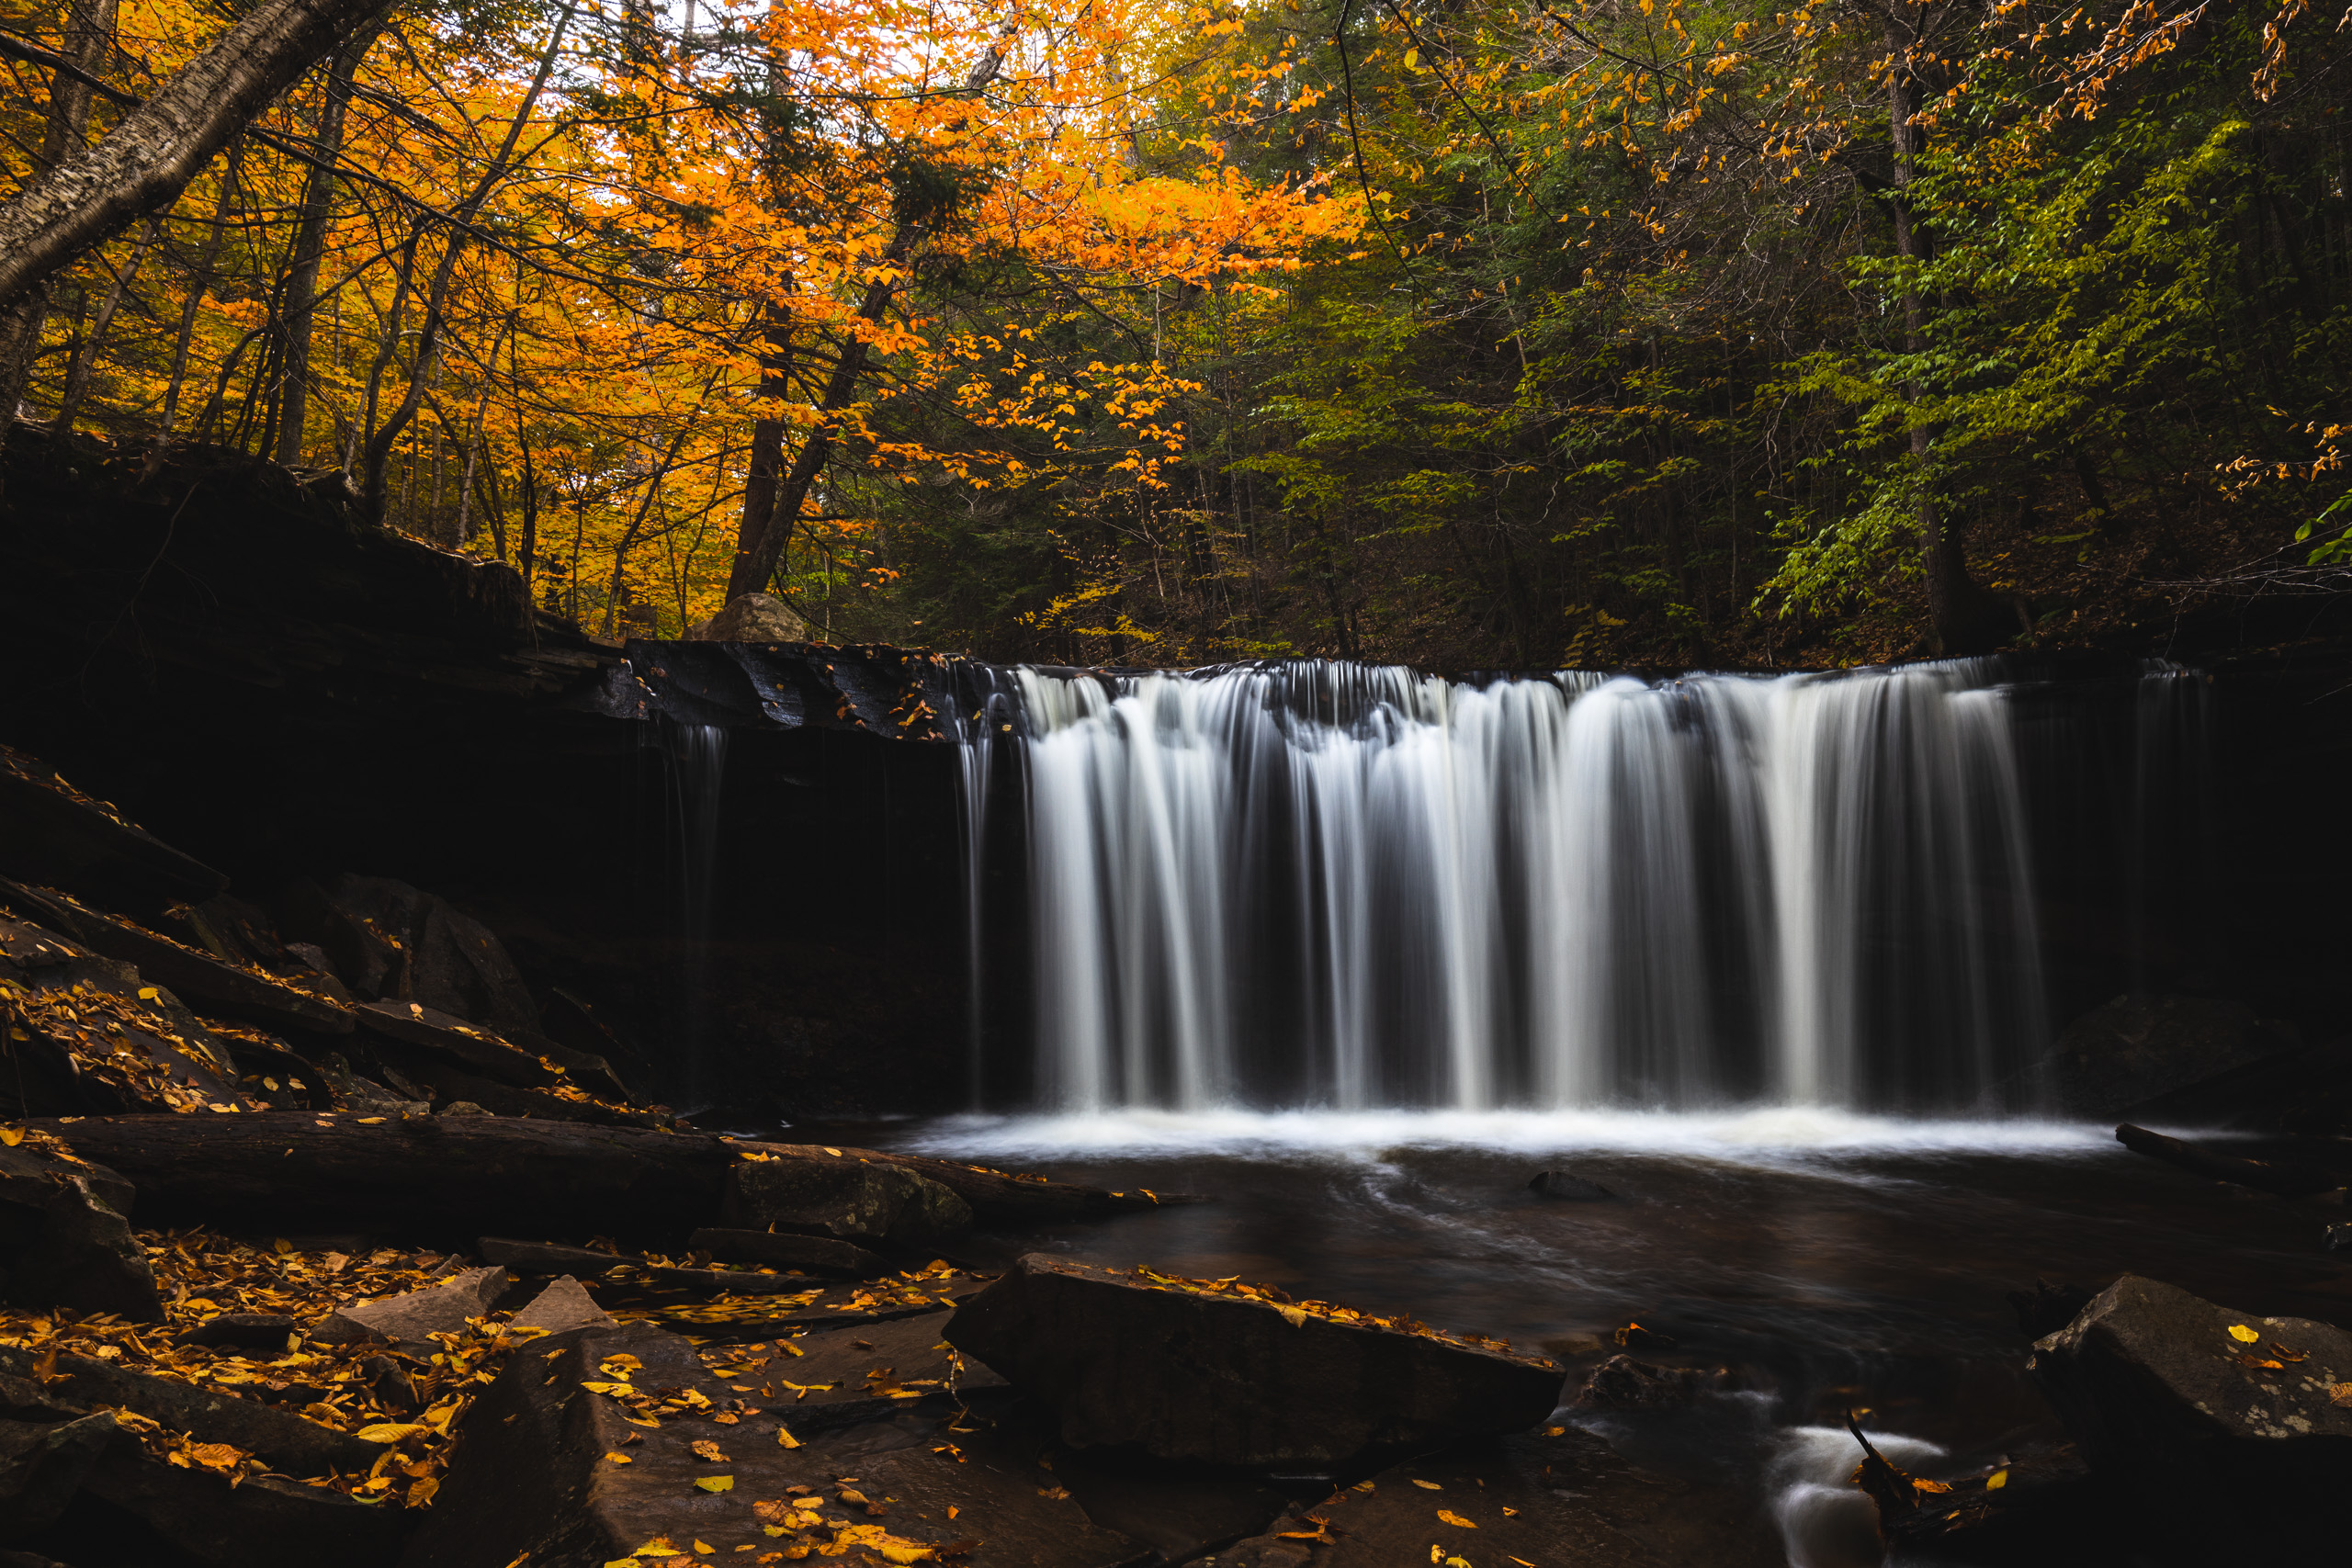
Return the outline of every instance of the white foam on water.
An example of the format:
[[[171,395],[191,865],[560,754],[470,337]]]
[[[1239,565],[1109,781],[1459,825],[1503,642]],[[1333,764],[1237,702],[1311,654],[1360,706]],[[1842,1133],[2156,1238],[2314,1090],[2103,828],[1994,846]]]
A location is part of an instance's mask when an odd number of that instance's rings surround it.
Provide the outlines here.
[[[1381,1157],[1400,1148],[1464,1148],[1525,1155],[1592,1153],[1662,1154],[1740,1165],[1814,1164],[1843,1156],[1976,1154],[2044,1156],[2113,1151],[2112,1129],[2103,1124],[2027,1119],[1906,1119],[1810,1106],[1753,1106],[1712,1111],[1263,1111],[1237,1108],[1179,1111],[1138,1108],[1083,1113],[949,1117],[927,1124],[898,1146],[923,1153],[1036,1159],[1195,1156],[1293,1159]]]
[[[1836,1427],[1797,1427],[1781,1432],[1767,1472],[1774,1517],[1781,1532],[1791,1568],[1875,1568],[1884,1560],[1874,1504],[1850,1480],[1863,1455],[1850,1433]],[[1892,1463],[1906,1471],[1925,1470],[1946,1452],[1930,1441],[1871,1431],[1871,1444]]]

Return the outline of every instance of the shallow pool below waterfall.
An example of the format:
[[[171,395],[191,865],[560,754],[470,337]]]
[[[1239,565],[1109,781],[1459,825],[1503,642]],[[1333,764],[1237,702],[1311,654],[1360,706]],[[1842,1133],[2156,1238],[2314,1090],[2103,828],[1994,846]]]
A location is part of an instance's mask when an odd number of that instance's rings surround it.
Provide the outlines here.
[[[1750,1490],[1758,1529],[1781,1532],[1799,1568],[1872,1562],[1866,1502],[1842,1483],[1859,1456],[1838,1425],[1855,1408],[1908,1469],[1958,1471],[2063,1435],[2025,1371],[2030,1350],[2005,1294],[2041,1279],[2098,1289],[2126,1270],[2154,1277],[2247,1312],[2352,1322],[2352,1264],[2320,1248],[2331,1208],[2245,1194],[2158,1166],[2116,1146],[2109,1127],[2052,1122],[1901,1122],[1810,1110],[1716,1113],[1227,1113],[953,1119],[831,1129],[823,1137],[1001,1165],[1114,1189],[1210,1193],[1216,1201],[974,1242],[971,1261],[985,1267],[1035,1248],[1101,1263],[1280,1284],[1286,1292],[1577,1356],[1579,1337],[1604,1337],[1631,1319],[1674,1337],[1678,1349],[1645,1359],[1728,1369],[1727,1389],[1680,1413],[1592,1417],[1631,1459]],[[1614,1201],[1556,1201],[1525,1190],[1532,1174],[1566,1168],[1611,1189]]]

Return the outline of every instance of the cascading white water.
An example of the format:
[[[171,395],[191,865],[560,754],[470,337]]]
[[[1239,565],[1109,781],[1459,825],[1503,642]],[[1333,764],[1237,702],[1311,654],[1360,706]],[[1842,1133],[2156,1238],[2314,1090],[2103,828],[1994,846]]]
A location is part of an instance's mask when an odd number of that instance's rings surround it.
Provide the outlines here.
[[[2005,698],[1988,664],[1964,662],[1774,679],[1698,676],[1656,684],[1577,674],[1471,685],[1391,669],[1298,661],[1190,675],[1015,674],[1027,762],[1040,1089],[1058,1107],[1273,1105],[1498,1107],[1628,1104],[1677,1107],[1753,1100],[1901,1109],[1994,1109],[2044,1036],[2029,848]]]

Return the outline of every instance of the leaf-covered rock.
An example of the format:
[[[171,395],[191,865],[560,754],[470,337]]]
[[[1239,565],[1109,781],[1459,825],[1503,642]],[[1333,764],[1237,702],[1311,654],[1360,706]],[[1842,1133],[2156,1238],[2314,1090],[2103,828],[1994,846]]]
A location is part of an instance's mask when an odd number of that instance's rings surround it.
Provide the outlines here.
[[[1029,1254],[995,1283],[960,1305],[947,1333],[953,1344],[1057,1411],[1064,1438],[1075,1446],[1135,1444],[1159,1457],[1240,1465],[1321,1467],[1358,1463],[1374,1455],[1533,1427],[1558,1405],[1563,1374],[1552,1362],[1513,1354],[1501,1343],[1454,1338],[1406,1320],[1385,1320],[1322,1303],[1295,1303],[1269,1290],[1178,1280],[1140,1269],[1125,1272]]]

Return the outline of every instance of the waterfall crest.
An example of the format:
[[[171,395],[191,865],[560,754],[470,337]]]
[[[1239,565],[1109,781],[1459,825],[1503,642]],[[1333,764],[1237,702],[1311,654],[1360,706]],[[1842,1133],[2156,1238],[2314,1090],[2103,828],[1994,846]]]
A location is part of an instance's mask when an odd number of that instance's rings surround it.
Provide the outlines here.
[[[1039,1089],[1061,1110],[1220,1105],[1682,1108],[1758,1101],[1901,1110],[2000,1110],[2046,1036],[2026,824],[2007,698],[1984,660],[1776,678],[1695,675],[1656,683],[1574,673],[1473,684],[1393,668],[1293,661],[1189,674],[1010,671],[988,730],[1023,750],[1027,784]]]

